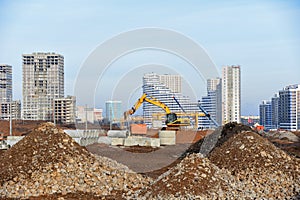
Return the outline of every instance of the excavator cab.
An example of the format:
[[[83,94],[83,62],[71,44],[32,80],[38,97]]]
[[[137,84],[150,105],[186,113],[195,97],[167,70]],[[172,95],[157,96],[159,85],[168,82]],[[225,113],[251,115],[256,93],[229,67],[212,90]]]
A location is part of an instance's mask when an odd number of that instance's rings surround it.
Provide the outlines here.
[[[174,113],[170,113],[166,115],[166,125],[170,124],[174,124],[174,121],[176,125],[178,123],[177,119],[177,115]]]

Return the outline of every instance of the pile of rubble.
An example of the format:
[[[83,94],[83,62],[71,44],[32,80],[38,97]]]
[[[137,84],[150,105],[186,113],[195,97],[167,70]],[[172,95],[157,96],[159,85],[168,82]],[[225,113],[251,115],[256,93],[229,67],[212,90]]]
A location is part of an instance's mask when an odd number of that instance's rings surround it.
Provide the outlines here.
[[[93,156],[84,148],[80,146],[70,137],[61,130],[56,128],[52,123],[45,123],[37,128],[9,150],[2,155],[2,160],[0,164],[0,196],[11,198],[27,198],[31,196],[37,196],[53,194],[58,194],[65,195],[71,193],[82,193],[91,194],[95,196],[112,196],[120,194],[126,197],[148,185],[151,180],[135,173],[130,170],[125,166],[118,163],[107,158]]]
[[[142,195],[147,199],[163,199],[167,198],[190,199],[283,199],[300,199],[300,160],[287,154],[283,151],[276,147],[270,142],[256,133],[249,131],[238,131],[234,133],[229,125],[229,131],[223,129],[222,133],[218,138],[222,140],[216,143],[217,147],[210,152],[206,159],[201,154],[187,153],[181,162],[161,176],[158,180],[154,181],[148,189]]]
[[[237,199],[242,197],[241,193],[238,189],[244,188],[243,183],[238,182],[235,177],[231,175],[229,171],[220,169],[213,164],[206,158],[202,157],[201,154],[191,154],[186,157],[177,165],[157,179],[147,190],[142,196],[147,199],[171,199],[175,198],[182,199],[217,199],[215,198],[224,199]]]
[[[212,151],[209,156],[210,161],[220,168],[227,169],[233,175],[246,184],[248,188],[254,191],[252,198],[267,198],[265,199],[276,198],[282,199],[284,198],[289,199],[296,198],[296,196],[300,194],[300,160],[288,155],[283,151],[276,147],[266,139],[253,132],[242,132],[231,137],[221,146]]]
[[[287,154],[259,135],[251,131],[246,127],[231,123],[208,138],[216,147],[208,151],[207,157],[199,153],[203,140],[190,148],[170,169],[155,180],[144,177],[132,171],[125,166],[108,158],[93,155],[84,148],[80,146],[70,137],[51,123],[45,123],[37,128],[9,150],[1,155],[0,172],[0,197],[7,198],[55,199],[59,198],[72,199],[96,199],[101,198],[126,199],[300,199],[300,160]]]

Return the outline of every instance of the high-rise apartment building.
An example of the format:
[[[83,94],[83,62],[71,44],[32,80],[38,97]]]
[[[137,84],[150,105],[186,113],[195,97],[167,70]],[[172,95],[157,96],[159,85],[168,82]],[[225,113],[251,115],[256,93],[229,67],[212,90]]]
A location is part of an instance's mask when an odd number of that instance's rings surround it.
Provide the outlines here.
[[[26,120],[53,120],[53,99],[64,98],[64,58],[62,55],[55,53],[34,53],[30,54],[23,54],[22,57],[23,62],[22,66],[23,70],[23,99],[22,114],[22,118]]]
[[[277,94],[275,94],[275,96],[271,98],[272,112],[272,121],[273,129],[278,129],[279,127],[279,95]]]
[[[62,98],[54,99],[54,114],[55,122],[61,124],[71,124],[75,123],[76,115],[76,97],[74,96],[68,96],[64,98]]]
[[[11,103],[12,99],[12,66],[5,64],[0,64],[0,119],[9,119],[10,114],[9,111],[9,104]]]
[[[221,100],[222,96],[221,85],[221,80],[220,78],[216,78],[214,79],[208,79],[207,82],[207,96],[202,97],[202,98],[199,102],[203,109],[210,114],[210,117],[214,119],[218,124],[222,124],[222,104]],[[199,118],[199,123],[200,127],[206,128],[217,127],[211,121],[211,120],[204,116]]]
[[[269,130],[273,128],[272,117],[272,106],[271,101],[267,101],[265,100],[259,105],[260,121],[260,125],[263,125],[266,130]]]
[[[120,120],[122,118],[123,118],[122,106],[122,102],[120,101],[106,101],[106,117],[109,121]]]
[[[179,79],[178,75],[159,75],[155,73],[148,73],[143,76],[143,93],[146,93],[150,97],[152,97],[167,105],[172,112],[179,113],[195,113],[199,112],[198,103],[196,102],[191,102],[189,98],[178,92],[181,87],[181,76]],[[144,123],[151,127],[156,119],[154,115],[161,114],[162,118],[156,120],[160,120],[165,121],[165,111],[161,108],[155,105],[153,105],[147,102],[143,102],[143,111]],[[197,122],[195,122],[199,120],[192,121],[191,127],[193,125],[198,126]],[[175,89],[169,85],[176,85]],[[179,103],[180,107],[177,103],[174,98],[174,96]],[[169,80],[168,82],[161,80],[163,79]],[[167,76],[171,76],[170,80]],[[163,78],[159,77],[163,76]]]
[[[219,88],[218,87],[221,83],[221,78],[214,78],[212,79],[208,79],[207,82],[207,91],[215,91]]]
[[[240,123],[241,109],[241,75],[240,66],[226,66],[222,68],[222,122],[225,123],[232,122],[236,122]]]
[[[21,101],[19,100],[15,100],[11,102],[11,107],[10,107],[11,109],[12,119],[21,119]]]
[[[300,85],[288,85],[290,86],[286,86],[283,90],[279,91],[279,127],[282,129],[294,131],[300,129]]]
[[[159,82],[164,85],[172,91],[172,92],[177,93],[181,93],[182,91],[182,77],[179,75],[173,75],[166,74],[162,75],[159,75]]]

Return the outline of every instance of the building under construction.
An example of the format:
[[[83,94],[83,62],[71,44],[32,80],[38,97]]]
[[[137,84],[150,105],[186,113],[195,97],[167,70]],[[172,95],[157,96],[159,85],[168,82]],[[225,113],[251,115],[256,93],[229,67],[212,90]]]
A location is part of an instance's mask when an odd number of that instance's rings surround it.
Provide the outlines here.
[[[26,120],[53,120],[53,99],[64,98],[64,57],[56,53],[34,53],[32,54],[22,54],[23,64],[22,63],[23,71],[23,99],[22,118]]]

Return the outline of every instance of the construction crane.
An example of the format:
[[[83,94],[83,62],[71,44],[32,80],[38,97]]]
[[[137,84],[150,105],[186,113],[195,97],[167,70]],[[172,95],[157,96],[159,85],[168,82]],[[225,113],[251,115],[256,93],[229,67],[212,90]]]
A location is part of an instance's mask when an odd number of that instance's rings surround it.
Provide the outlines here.
[[[143,94],[137,101],[132,108],[125,112],[124,111],[124,116],[125,120],[129,117],[127,116],[134,114],[137,109],[141,106],[143,102],[147,102],[151,104],[155,105],[161,108],[165,111],[166,115],[166,122],[167,127],[174,127],[176,130],[178,127],[178,130],[180,126],[189,126],[190,124],[190,120],[187,118],[177,118],[177,117],[176,113],[172,113],[167,105],[152,97],[150,98],[147,97],[147,94]]]

